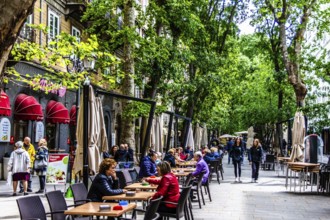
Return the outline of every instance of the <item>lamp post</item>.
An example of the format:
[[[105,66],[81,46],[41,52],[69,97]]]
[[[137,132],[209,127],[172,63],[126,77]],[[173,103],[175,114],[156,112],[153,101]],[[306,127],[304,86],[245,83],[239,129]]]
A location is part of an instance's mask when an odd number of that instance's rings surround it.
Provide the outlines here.
[[[88,187],[88,180],[89,176],[88,163],[88,126],[89,128],[88,119],[88,115],[89,107],[88,109],[89,97],[89,90],[90,82],[88,78],[89,77],[86,77],[83,86],[83,143],[79,143],[83,148],[83,182],[87,189]],[[95,64],[95,57],[93,56],[89,57],[85,57],[82,61],[78,56],[73,56],[69,57],[71,62],[67,67],[68,72],[73,73],[73,72],[78,73],[84,72],[85,71],[89,72],[94,70]],[[78,115],[79,108],[80,102],[80,86],[79,84],[78,89],[76,95],[76,106],[77,104],[76,112],[77,117]],[[71,180],[71,174],[70,176],[70,182]]]

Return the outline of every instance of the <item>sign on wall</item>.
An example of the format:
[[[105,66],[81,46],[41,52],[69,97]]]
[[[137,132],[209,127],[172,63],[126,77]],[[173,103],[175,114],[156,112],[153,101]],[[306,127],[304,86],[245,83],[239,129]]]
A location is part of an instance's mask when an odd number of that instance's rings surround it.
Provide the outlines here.
[[[43,122],[38,121],[37,123],[36,121],[36,130],[35,134],[36,134],[35,138],[35,142],[39,142],[40,139],[44,138],[44,126]]]
[[[1,118],[0,123],[0,142],[10,142],[10,138],[11,124],[8,118]]]
[[[55,153],[53,154],[49,154],[49,160],[46,177],[46,184],[66,184],[66,180],[67,172],[68,168],[69,154],[61,153]]]

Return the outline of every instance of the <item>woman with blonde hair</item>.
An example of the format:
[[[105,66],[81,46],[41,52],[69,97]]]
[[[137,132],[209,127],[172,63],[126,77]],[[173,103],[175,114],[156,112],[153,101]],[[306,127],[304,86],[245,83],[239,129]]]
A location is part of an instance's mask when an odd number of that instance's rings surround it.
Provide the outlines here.
[[[46,175],[48,164],[48,154],[47,141],[44,139],[40,139],[38,143],[38,150],[37,148],[34,164],[34,170],[35,170],[37,175],[38,175],[39,180],[40,188],[36,193],[44,193],[46,179]]]

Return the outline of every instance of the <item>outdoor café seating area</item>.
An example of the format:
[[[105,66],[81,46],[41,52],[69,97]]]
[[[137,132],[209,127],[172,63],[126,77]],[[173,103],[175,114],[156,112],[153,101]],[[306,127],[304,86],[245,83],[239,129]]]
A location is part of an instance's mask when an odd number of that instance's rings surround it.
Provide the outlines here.
[[[87,198],[88,190],[82,182],[75,183],[70,185],[70,189],[73,197],[73,204],[68,205],[68,201],[61,190],[50,191],[45,193],[48,203],[49,208],[42,201],[41,197],[37,195],[22,197],[17,199],[17,203],[21,219],[76,219],[81,220],[106,218],[115,219],[157,219],[160,215],[169,217],[189,219],[194,219],[193,213],[193,209],[203,209],[203,206],[207,206],[212,200],[210,186],[219,187],[221,175],[223,180],[222,162],[220,158],[216,163],[209,164],[210,173],[208,182],[203,184],[202,179],[204,172],[196,177],[197,185],[191,185],[191,181],[193,177],[191,174],[195,169],[196,161],[179,162],[176,167],[172,169],[172,173],[178,178],[180,185],[180,197],[177,206],[177,213],[156,213],[160,200],[150,200],[157,190],[157,185],[147,183],[138,179],[138,175],[140,167],[136,166],[130,167],[116,166],[116,174],[120,184],[120,187],[128,191],[119,195],[107,196],[102,196],[103,202],[92,202]],[[191,190],[194,196],[192,200],[190,197]],[[93,175],[89,179],[93,181]],[[153,178],[161,178],[159,177],[150,177]]]

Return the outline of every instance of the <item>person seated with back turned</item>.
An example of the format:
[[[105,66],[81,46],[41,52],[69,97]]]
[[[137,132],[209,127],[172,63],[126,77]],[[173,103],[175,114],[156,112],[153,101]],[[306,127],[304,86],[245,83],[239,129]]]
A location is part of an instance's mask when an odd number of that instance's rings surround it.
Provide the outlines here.
[[[166,203],[166,202],[170,202],[177,203],[180,197],[179,186],[178,180],[175,175],[171,172],[171,168],[169,164],[166,162],[161,162],[157,164],[157,170],[158,174],[162,177],[161,179],[149,178],[144,179],[151,184],[155,184],[159,186],[157,187],[156,191],[158,191],[153,195],[152,199],[156,199],[162,196],[163,196],[162,202],[163,200],[164,202],[165,203],[160,203],[157,212],[175,213],[176,211],[176,205],[174,204]]]
[[[115,160],[109,158],[105,158],[101,163],[99,167],[99,172],[94,179],[88,193],[87,198],[94,202],[103,202],[102,197],[105,196],[109,196],[116,195],[124,193],[128,190],[119,189],[119,181],[117,177],[116,176],[115,167],[116,169],[116,164]]]
[[[210,149],[208,149],[208,148],[204,150],[205,154],[203,158],[206,163],[209,164],[211,160],[212,161],[216,159],[215,158],[211,152]]]
[[[156,169],[156,165],[155,161],[157,160],[157,156],[156,152],[152,151],[150,151],[147,156],[146,156],[141,160],[140,165],[139,177],[140,179],[146,177],[155,176],[157,173]]]
[[[165,156],[163,160],[168,162],[169,163],[171,167],[176,167],[176,163],[174,155],[174,149],[170,149],[169,151],[168,149],[168,152]]]

